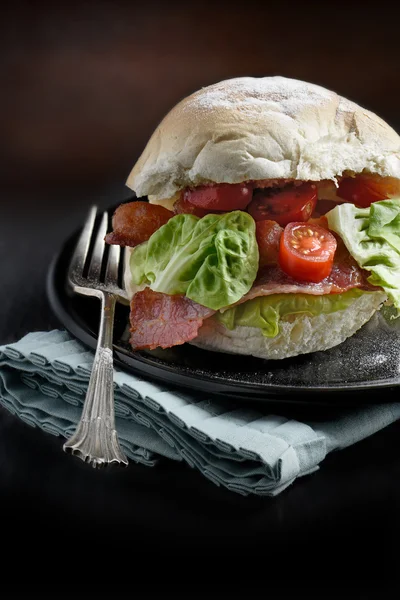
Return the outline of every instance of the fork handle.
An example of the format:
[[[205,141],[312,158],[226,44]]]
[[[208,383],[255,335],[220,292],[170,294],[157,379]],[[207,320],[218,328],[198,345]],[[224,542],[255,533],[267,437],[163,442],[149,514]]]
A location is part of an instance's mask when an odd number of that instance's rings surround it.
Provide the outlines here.
[[[113,327],[116,299],[115,295],[104,292],[101,299],[101,315],[97,347],[88,388],[80,421],[75,432],[70,439],[65,442],[63,450],[76,454],[80,458],[94,467],[103,466],[110,463],[128,464],[127,458],[121,450],[115,425],[113,375]]]

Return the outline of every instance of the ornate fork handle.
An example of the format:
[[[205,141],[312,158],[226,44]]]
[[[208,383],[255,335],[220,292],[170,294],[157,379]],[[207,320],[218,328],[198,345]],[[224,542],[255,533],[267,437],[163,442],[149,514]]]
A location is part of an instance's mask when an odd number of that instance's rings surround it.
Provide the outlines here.
[[[99,467],[111,463],[127,465],[128,461],[120,447],[115,426],[113,376],[113,356],[112,343],[113,325],[116,299],[113,294],[103,292],[101,296],[101,315],[97,347],[86,397],[80,421],[75,432],[70,439],[65,442],[64,450],[77,455],[83,460],[90,463],[94,467]]]

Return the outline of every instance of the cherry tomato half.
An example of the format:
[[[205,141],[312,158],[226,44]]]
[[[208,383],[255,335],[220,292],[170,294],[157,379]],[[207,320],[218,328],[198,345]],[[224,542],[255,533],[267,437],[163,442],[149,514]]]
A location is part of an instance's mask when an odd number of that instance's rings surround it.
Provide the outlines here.
[[[187,189],[184,193],[184,199],[197,207],[211,211],[221,211],[244,210],[252,199],[252,185],[241,183],[239,184],[221,184],[210,186],[200,186],[194,189]]]
[[[256,236],[259,252],[259,268],[278,263],[279,248],[280,239],[284,229],[278,225],[275,221],[267,220],[256,222]]]
[[[306,183],[299,186],[293,186],[277,191],[269,189],[260,190],[255,193],[252,201],[249,205],[247,210],[256,221],[265,220],[275,220],[279,225],[284,226],[291,222],[306,221],[310,218],[315,208],[317,200],[317,189],[315,185],[311,183]]]
[[[369,207],[371,203],[385,199],[400,194],[400,180],[390,177],[381,177],[369,175],[359,175],[355,177],[345,177],[339,184],[337,194],[339,197],[360,207]]]
[[[295,279],[298,280],[318,283],[327,277],[331,273],[334,255],[337,247],[337,242],[334,236],[327,230],[319,226],[309,223],[295,222],[287,225],[280,240],[279,259],[279,263],[283,271]]]

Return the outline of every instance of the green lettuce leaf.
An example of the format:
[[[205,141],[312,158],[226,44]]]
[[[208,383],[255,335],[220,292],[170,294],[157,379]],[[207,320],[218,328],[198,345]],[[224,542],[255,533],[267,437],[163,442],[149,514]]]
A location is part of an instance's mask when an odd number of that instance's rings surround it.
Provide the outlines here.
[[[370,208],[358,208],[352,204],[348,203],[337,206],[326,215],[330,229],[336,232],[342,239],[348,250],[360,266],[371,273],[367,280],[373,285],[383,288],[395,307],[400,311],[400,198],[394,198],[373,203]]]
[[[290,316],[304,314],[315,316],[322,314],[327,314],[346,309],[359,297],[367,292],[355,288],[341,294],[332,294],[316,296],[305,294],[278,294],[255,298],[234,307],[229,308],[221,313],[217,313],[216,318],[231,330],[238,326],[256,327],[260,329],[265,337],[273,338],[278,334],[280,321]]]
[[[368,229],[369,235],[373,238],[381,238],[385,240],[400,254],[400,197],[396,200],[386,200],[374,203],[370,206],[370,221]]]
[[[249,291],[257,275],[259,256],[255,232],[255,222],[249,214],[242,211],[235,211],[224,214],[210,214],[200,219],[193,215],[181,214],[172,218],[152,235],[148,241],[136,247],[131,255],[130,266],[134,285],[148,285],[155,291],[171,294],[183,294],[198,303],[215,310],[228,306],[236,302]]]

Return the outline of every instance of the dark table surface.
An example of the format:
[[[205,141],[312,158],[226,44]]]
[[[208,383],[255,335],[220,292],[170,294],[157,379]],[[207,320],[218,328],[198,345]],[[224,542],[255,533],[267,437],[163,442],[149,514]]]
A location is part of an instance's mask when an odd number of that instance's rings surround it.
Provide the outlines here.
[[[328,456],[317,473],[300,479],[275,499],[245,498],[219,488],[185,465],[166,461],[154,469],[131,464],[127,470],[96,471],[62,452],[62,440],[28,426],[1,408],[0,413],[0,493],[2,514],[12,526],[10,536],[3,530],[3,542],[29,554],[29,565],[34,559],[39,541],[56,562],[63,556],[70,559],[69,568],[78,573],[82,566],[77,559],[85,557],[84,562],[98,553],[99,565],[105,562],[112,570],[115,554],[138,575],[144,563],[152,564],[157,573],[170,560],[174,563],[175,575],[168,582],[180,588],[179,566],[189,562],[194,570],[200,559],[202,571],[221,572],[220,561],[229,557],[229,580],[235,582],[241,569],[232,578],[232,568],[246,562],[255,568],[251,581],[260,581],[258,573],[273,579],[276,565],[289,568],[305,564],[315,582],[324,566],[338,578],[346,565],[364,582],[367,574],[376,573],[384,583],[394,564],[399,531],[400,471],[399,422],[348,449]],[[33,330],[47,330],[60,326],[47,304],[45,278],[50,261],[62,242],[82,221],[91,202],[107,207],[128,196],[126,188],[120,184],[101,189],[48,190],[39,195],[3,193],[0,226],[1,273],[0,280],[0,343],[10,342]],[[262,571],[256,570],[257,559],[262,563]],[[153,588],[161,579],[155,574]],[[200,580],[208,582],[206,574]]]

